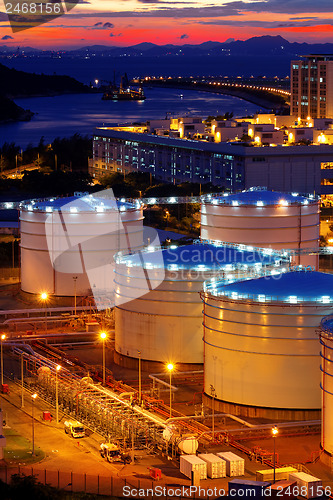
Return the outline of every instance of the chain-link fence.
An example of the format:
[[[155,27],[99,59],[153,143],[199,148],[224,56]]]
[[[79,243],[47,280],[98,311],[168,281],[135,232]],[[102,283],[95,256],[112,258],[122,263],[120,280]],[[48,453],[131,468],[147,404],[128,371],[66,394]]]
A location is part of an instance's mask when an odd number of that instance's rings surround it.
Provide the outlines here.
[[[159,481],[146,478],[135,478],[137,477],[124,478],[117,476],[92,475],[84,473],[69,472],[57,470],[49,470],[38,467],[26,466],[20,466],[16,467],[6,467],[0,468],[0,480],[10,484],[11,476],[15,474],[21,474],[34,476],[40,483],[49,485],[64,491],[89,493],[89,494],[109,496],[119,498],[145,498],[182,499],[187,498],[208,500],[209,499],[214,499],[225,494],[224,490],[217,488],[207,488],[203,486],[187,486],[176,484],[166,485]]]

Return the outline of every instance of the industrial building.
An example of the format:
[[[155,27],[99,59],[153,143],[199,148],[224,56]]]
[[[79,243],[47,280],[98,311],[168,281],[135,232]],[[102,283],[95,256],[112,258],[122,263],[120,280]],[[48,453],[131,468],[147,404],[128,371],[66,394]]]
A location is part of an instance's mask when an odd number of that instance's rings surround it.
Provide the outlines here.
[[[288,266],[288,260],[271,251],[255,251],[244,246],[199,243],[186,246],[172,246],[163,250],[149,249],[145,252],[117,258],[115,273],[115,344],[116,358],[121,364],[132,366],[139,357],[143,360],[151,362],[177,362],[178,365],[203,363],[202,321],[202,306],[200,296],[204,281],[218,278],[226,281],[238,279],[249,275],[254,276],[265,268],[275,269],[283,264]]]
[[[143,217],[141,205],[118,201],[91,195],[82,196],[82,192],[70,198],[54,198],[43,200],[32,200],[22,203],[20,208],[21,254],[21,287],[23,291],[35,294],[45,293],[60,296],[89,295],[93,287],[100,291],[113,289],[113,255],[120,250],[135,251],[143,245]]]
[[[311,265],[314,269],[318,269],[318,254],[305,254],[306,249],[315,250],[319,248],[320,210],[319,199],[311,195],[307,197],[300,196],[296,193],[290,194],[257,188],[253,188],[249,190],[234,194],[225,193],[219,196],[206,196],[201,204],[201,239],[215,240],[232,243],[240,243],[257,247],[273,248],[277,250],[287,249],[299,251],[303,249],[304,255],[298,253],[295,262],[304,266]]]
[[[115,172],[126,174],[130,172],[148,172],[158,180],[176,184],[184,182],[210,183],[230,193],[256,186],[266,186],[268,189],[287,192],[314,193],[321,195],[333,194],[333,146],[328,144],[314,145],[301,145],[251,146],[237,142],[216,142],[160,136],[147,133],[130,132],[101,126],[95,130],[93,142],[93,157],[90,163],[89,171],[92,176],[97,179],[108,173]]]
[[[319,341],[316,331],[322,318],[332,311],[333,297],[330,293],[333,285],[333,275],[301,270],[292,272],[288,270],[284,273],[228,284],[222,282],[206,283],[202,294],[204,309],[203,317],[204,335],[204,380],[205,402],[210,403],[214,395],[215,409],[224,412],[248,416],[292,420],[319,418],[321,405]]]
[[[291,115],[305,119],[333,117],[333,55],[325,54],[313,54],[304,56],[302,60],[291,61],[291,106],[290,111]]]

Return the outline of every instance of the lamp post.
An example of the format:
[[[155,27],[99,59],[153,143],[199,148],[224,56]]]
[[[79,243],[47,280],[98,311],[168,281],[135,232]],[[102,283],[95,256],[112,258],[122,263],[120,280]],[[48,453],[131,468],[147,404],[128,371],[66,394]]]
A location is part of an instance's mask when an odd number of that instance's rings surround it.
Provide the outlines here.
[[[46,302],[48,298],[48,294],[46,292],[42,292],[40,297],[44,304],[45,310],[45,331],[47,334],[47,311]]]
[[[174,365],[171,363],[170,362],[167,366],[167,368],[169,372],[169,378],[170,396],[170,411],[169,416],[171,419],[172,415],[172,379],[172,372],[174,369]]]
[[[4,382],[3,373],[3,342],[6,338],[6,336],[7,335],[3,334],[1,336],[1,386],[2,386]]]
[[[103,353],[103,385],[105,385],[105,379],[106,381],[105,372],[105,341],[107,337],[106,333],[105,332],[101,332],[100,337],[102,339]]]
[[[78,276],[73,276],[74,284],[74,313],[76,317],[77,311],[77,282]]]
[[[35,400],[37,397],[37,393],[34,393],[32,396],[32,456],[35,457],[35,448],[34,423],[34,404]]]
[[[210,388],[212,399],[212,431],[213,443],[215,440],[215,402],[216,392],[214,387],[211,383]]]
[[[138,368],[139,374],[138,372],[139,380],[139,404],[141,404],[142,391],[141,376],[141,351],[138,350]]]
[[[279,432],[277,426],[275,426],[272,428],[273,442],[273,483],[275,483],[276,477],[276,463],[275,446],[275,440],[278,433]]]
[[[62,366],[58,365],[56,367],[56,388],[55,386],[56,392],[56,422],[58,425],[59,421],[59,410],[58,393],[58,372],[60,371],[61,367]]]

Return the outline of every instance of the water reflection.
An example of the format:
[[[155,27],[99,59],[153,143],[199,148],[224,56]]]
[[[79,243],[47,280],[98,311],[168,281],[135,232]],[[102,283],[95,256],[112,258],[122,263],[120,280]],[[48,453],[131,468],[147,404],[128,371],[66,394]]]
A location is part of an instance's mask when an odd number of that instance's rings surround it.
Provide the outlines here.
[[[56,137],[66,137],[75,133],[91,135],[97,125],[138,121],[144,121],[155,118],[164,118],[168,114],[187,114],[204,116],[222,114],[233,111],[235,116],[241,116],[258,111],[258,106],[231,96],[216,95],[209,93],[190,91],[183,91],[181,99],[178,89],[157,89],[149,88],[144,90],[148,98],[144,101],[132,101],[126,102],[102,101],[101,94],[83,95],[85,94],[33,98],[16,100],[17,104],[36,113],[31,122],[24,122],[12,123],[0,126],[0,144],[14,141],[22,147],[26,147],[30,143],[37,144],[43,135],[46,142],[50,142]]]

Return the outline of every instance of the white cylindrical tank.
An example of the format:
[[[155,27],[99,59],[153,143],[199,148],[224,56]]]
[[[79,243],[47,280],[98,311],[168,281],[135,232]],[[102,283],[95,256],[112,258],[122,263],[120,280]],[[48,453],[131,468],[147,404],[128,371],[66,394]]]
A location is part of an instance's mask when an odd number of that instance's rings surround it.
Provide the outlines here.
[[[239,415],[266,416],[271,413],[265,410],[279,409],[288,411],[279,413],[280,417],[291,418],[299,412],[320,409],[320,396],[319,345],[316,331],[322,318],[332,309],[333,293],[328,295],[333,288],[333,275],[301,270],[225,285],[221,283],[206,283],[202,296],[204,304],[204,390],[207,395],[223,402],[218,406],[220,410],[236,411]],[[211,390],[215,388],[215,396]]]
[[[247,273],[251,269],[255,272],[265,266],[279,264],[281,259],[273,253],[268,252],[260,253],[229,246],[198,243],[193,245],[183,246],[172,246],[161,251],[149,251],[120,258],[116,261],[115,276],[115,351],[121,355],[136,359],[140,356],[142,360],[192,364],[203,362],[202,322],[202,306],[199,293],[205,280],[213,278],[219,275],[231,278]]]
[[[23,291],[36,294],[45,293],[60,296],[87,295],[93,291],[113,289],[114,254],[120,250],[135,251],[143,246],[143,217],[141,205],[117,201],[113,197],[109,199],[98,195],[87,195],[73,197],[31,201],[22,203],[20,212],[21,250],[21,287]]]
[[[201,205],[201,238],[232,243],[241,243],[258,247],[267,247],[279,250],[284,249],[300,250],[309,249],[315,249],[319,248],[320,230],[320,209],[319,200],[312,196],[306,197],[300,196],[296,193],[289,194],[253,188],[236,194],[216,196],[207,195]],[[297,255],[295,259],[295,265],[311,266],[318,270],[318,255]]]
[[[322,400],[322,415],[321,438],[321,448],[327,453],[333,456],[333,428],[332,424],[333,412],[333,315],[323,318],[321,324],[320,333],[321,355],[321,378]]]

